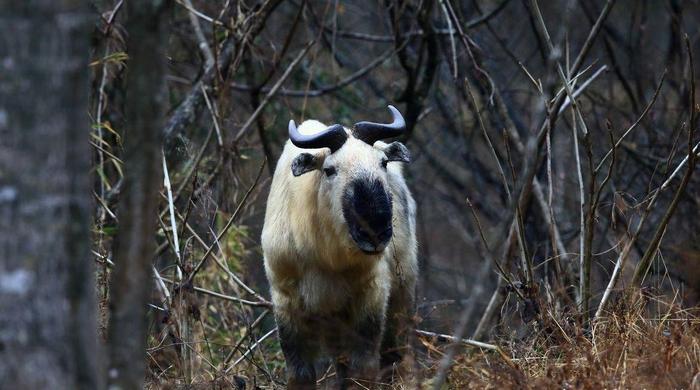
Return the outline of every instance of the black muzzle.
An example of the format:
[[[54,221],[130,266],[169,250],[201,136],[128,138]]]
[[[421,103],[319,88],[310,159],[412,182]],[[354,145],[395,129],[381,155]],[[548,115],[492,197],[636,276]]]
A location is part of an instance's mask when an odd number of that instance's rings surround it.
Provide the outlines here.
[[[392,200],[390,195],[379,180],[367,180],[357,179],[348,184],[343,197],[343,213],[351,235],[360,250],[369,254],[375,254],[384,250],[392,237]]]

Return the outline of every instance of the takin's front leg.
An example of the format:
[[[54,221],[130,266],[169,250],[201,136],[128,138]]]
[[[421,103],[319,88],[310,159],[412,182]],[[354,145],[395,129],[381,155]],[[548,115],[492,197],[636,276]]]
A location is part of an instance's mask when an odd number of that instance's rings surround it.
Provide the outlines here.
[[[336,375],[339,389],[356,389],[376,388],[379,371],[379,351],[383,330],[384,313],[374,313],[366,316],[352,327],[344,326],[344,334],[339,334],[343,341],[343,350],[336,358]]]
[[[318,343],[316,337],[309,333],[307,326],[301,326],[291,321],[283,315],[276,314],[275,316],[278,328],[278,334],[282,351],[284,355],[287,369],[287,389],[316,389],[316,374],[314,365],[318,352]]]

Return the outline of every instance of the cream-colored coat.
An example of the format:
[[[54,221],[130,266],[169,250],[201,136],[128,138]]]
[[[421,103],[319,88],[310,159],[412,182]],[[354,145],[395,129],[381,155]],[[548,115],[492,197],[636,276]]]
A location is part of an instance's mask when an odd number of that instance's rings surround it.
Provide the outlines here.
[[[268,199],[262,238],[266,274],[269,281],[276,316],[297,327],[305,328],[303,322],[316,316],[331,316],[342,310],[350,313],[350,323],[370,313],[385,316],[390,294],[397,294],[412,301],[417,272],[415,225],[415,203],[405,183],[402,173],[402,163],[392,161],[384,171],[380,163],[386,143],[378,142],[371,146],[350,136],[343,146],[330,156],[328,149],[299,149],[288,141],[276,167]],[[343,217],[341,199],[344,184],[357,176],[379,178],[392,196],[393,236],[385,250],[379,255],[366,255],[358,249],[351,238]],[[331,181],[318,169],[294,178],[291,168],[292,160],[301,153],[312,153],[334,164],[338,170],[337,177]],[[306,121],[299,128],[300,132],[310,132],[326,126],[316,121]],[[323,330],[317,330],[316,337],[325,338]]]

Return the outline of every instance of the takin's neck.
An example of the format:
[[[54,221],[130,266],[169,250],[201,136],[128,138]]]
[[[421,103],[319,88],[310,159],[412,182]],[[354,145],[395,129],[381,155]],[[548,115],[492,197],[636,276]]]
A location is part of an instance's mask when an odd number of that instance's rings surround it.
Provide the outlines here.
[[[303,253],[306,261],[314,266],[323,270],[338,272],[364,272],[373,268],[383,258],[382,254],[368,255],[359,250],[350,238],[347,228],[328,218],[324,218],[323,210],[314,210],[307,224],[296,224],[300,228],[295,234],[295,241],[298,246],[298,250]]]

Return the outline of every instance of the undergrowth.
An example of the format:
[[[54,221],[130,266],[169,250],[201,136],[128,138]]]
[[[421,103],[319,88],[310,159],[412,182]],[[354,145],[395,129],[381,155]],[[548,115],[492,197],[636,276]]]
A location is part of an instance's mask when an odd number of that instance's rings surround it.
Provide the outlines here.
[[[515,342],[503,340],[511,357],[510,361],[479,353],[465,353],[458,358],[450,373],[450,388],[532,389],[547,388],[574,389],[621,389],[626,388],[649,389],[700,389],[700,319],[697,311],[685,310],[673,304],[642,296],[634,300],[634,304],[628,305],[619,304],[605,317],[601,317],[589,333],[575,325],[550,329],[543,329],[529,337]],[[648,308],[650,300],[655,306],[660,305],[663,310],[653,315]]]
[[[698,311],[685,309],[659,298],[629,292],[604,316],[599,318],[591,329],[583,329],[575,318],[555,318],[549,311],[532,323],[526,336],[518,340],[502,335],[491,341],[502,349],[503,354],[466,346],[454,357],[444,389],[608,389],[641,388],[700,389],[700,319]],[[190,360],[187,364],[178,349],[173,347],[179,339],[162,325],[153,335],[149,352],[149,388],[181,389],[285,389],[284,361],[274,331],[274,323],[267,315],[267,309],[241,311],[240,307],[198,294],[199,319],[190,311]],[[432,379],[449,345],[434,338],[420,336],[416,345],[413,361],[404,363],[392,384],[376,383],[367,388],[402,389],[433,389]],[[319,388],[334,388],[334,374],[329,365],[319,372]],[[243,325],[242,317],[259,318],[261,313],[263,318],[259,329]],[[160,319],[161,325],[174,322],[172,318]],[[232,356],[228,356],[237,345],[240,349]]]

